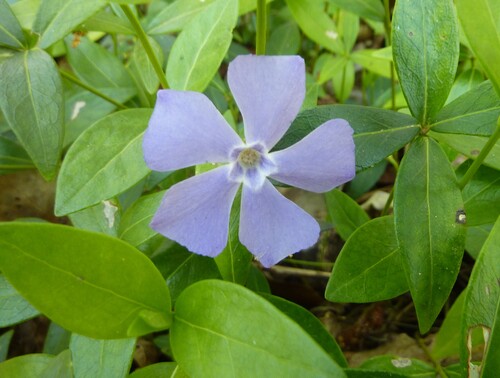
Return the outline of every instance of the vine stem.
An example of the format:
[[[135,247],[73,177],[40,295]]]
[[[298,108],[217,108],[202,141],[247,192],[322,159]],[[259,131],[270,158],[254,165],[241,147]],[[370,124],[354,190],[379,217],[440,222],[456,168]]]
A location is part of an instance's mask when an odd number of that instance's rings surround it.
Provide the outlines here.
[[[417,336],[417,341],[421,349],[423,350],[427,357],[431,360],[435,367],[436,371],[439,375],[442,378],[448,378],[448,376],[439,362],[439,361],[434,358],[426,345],[423,339]]]
[[[266,0],[257,0],[257,22],[256,45],[256,55],[265,55],[266,49],[267,27],[267,9]]]
[[[127,109],[128,107],[112,98],[101,92],[95,88],[84,83],[74,76],[66,71],[62,70],[59,70],[60,75],[64,78],[83,88],[88,91],[105,100],[111,103],[120,109]]]
[[[166,77],[161,65],[156,56],[146,34],[139,21],[128,5],[124,4],[120,6],[127,17],[136,32],[137,36],[141,42],[148,57],[163,88],[166,89],[169,87]]]
[[[497,124],[495,130],[486,143],[477,157],[466,172],[462,178],[459,183],[459,188],[463,189],[468,182],[470,181],[481,165],[484,161],[486,157],[499,139],[500,139],[500,116],[497,120]]]

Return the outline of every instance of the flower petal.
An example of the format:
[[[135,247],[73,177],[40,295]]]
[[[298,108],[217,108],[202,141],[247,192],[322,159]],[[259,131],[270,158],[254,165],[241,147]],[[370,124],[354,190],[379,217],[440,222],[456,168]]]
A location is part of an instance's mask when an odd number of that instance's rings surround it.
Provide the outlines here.
[[[227,244],[230,210],[240,183],[230,182],[228,178],[229,172],[229,166],[225,165],[181,182],[171,187],[167,192],[151,224],[153,229],[167,237],[183,245],[191,251],[198,254],[214,257],[222,251]]]
[[[298,56],[255,56],[249,55],[236,57],[229,65],[228,72],[228,82],[237,104],[242,114],[245,127],[245,135],[247,144],[258,142],[263,143],[269,151],[284,134],[298,113],[305,96],[305,67],[304,60]]]
[[[241,140],[206,96],[201,93],[169,90],[159,90],[157,97],[157,101],[147,129],[144,136],[143,147],[146,163],[152,170],[163,171],[174,170],[198,164],[209,162],[216,163],[229,161],[229,154],[234,147],[243,144]]]
[[[314,245],[318,239],[320,230],[319,225],[313,217],[279,193],[267,179],[260,191],[254,191],[243,185],[239,235],[240,241],[266,267],[270,267],[289,255]]]
[[[324,192],[351,180],[355,175],[355,161],[353,131],[348,122],[342,119],[335,119],[326,122],[317,128],[300,141],[286,149],[271,153],[270,157],[277,166],[277,171],[269,176],[274,179],[287,184],[314,192]]]

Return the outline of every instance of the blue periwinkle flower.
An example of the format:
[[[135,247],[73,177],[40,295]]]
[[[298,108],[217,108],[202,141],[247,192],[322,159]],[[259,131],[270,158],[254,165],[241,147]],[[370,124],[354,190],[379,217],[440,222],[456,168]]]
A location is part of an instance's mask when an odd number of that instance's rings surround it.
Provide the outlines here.
[[[227,77],[230,88],[243,117],[245,141],[233,130],[205,95],[195,92],[168,90],[159,90],[156,105],[144,137],[144,154],[147,165],[156,171],[170,171],[208,162],[225,164],[172,186],[167,192],[151,224],[153,229],[184,246],[194,253],[213,257],[219,254],[227,244],[229,219],[232,204],[239,188],[242,184],[239,240],[265,267],[269,267],[291,254],[311,246],[318,240],[320,229],[317,220],[279,193],[267,178],[314,192],[325,192],[352,179],[355,174],[353,131],[346,120],[338,119],[327,121],[293,146],[276,152],[269,152],[285,133],[298,113],[305,96],[305,64],[300,56],[238,56],[229,65]]]

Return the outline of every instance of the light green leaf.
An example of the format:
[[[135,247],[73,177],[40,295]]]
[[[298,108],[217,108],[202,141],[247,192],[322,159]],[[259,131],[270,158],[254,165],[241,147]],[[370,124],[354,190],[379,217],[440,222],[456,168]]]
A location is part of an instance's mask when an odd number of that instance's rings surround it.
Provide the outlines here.
[[[172,349],[179,365],[189,376],[218,377],[228,377],[237,375],[241,377],[272,376],[301,377],[307,376],[322,377],[345,377],[343,370],[300,326],[258,295],[239,285],[222,281],[206,280],[194,284],[185,290],[177,300],[174,322],[170,333]]]
[[[405,377],[426,378],[435,378],[436,374],[435,369],[424,362],[415,358],[407,358],[394,355],[382,355],[370,358],[362,363],[360,367],[364,369],[384,371],[387,374],[391,374],[390,377],[394,374],[400,374]]]
[[[406,281],[406,277],[402,268],[402,262],[394,229],[394,220],[392,216],[387,216],[374,219],[360,226],[352,235],[343,247],[336,261],[330,278],[327,285],[325,295],[326,299],[333,302],[349,302],[362,303],[378,301],[393,298],[409,290]]]
[[[338,13],[338,21],[337,19],[339,33],[343,41],[345,48],[346,52],[350,52],[353,48],[355,44],[358,37],[360,25],[359,24],[359,17],[355,14],[341,9]]]
[[[81,134],[69,150],[62,165],[57,184],[55,214],[63,215],[89,207],[123,192],[145,177],[150,172],[143,159],[142,146],[142,137],[151,114],[151,109],[131,109],[114,113],[102,119]]]
[[[22,28],[28,30],[32,29],[33,24],[39,8],[41,0],[19,0],[11,4],[12,11],[13,11],[16,17],[19,21]]]
[[[357,171],[373,166],[412,140],[419,130],[416,120],[409,115],[371,107],[350,105],[331,105],[329,106],[322,106],[302,112],[294,121],[285,135],[275,148],[277,150],[288,147],[297,142],[326,121],[336,118],[346,119],[354,130],[354,135]]]
[[[9,347],[12,337],[14,333],[14,329],[5,332],[1,335],[0,336],[0,362],[2,362],[6,360],[8,353]]]
[[[500,62],[500,8],[497,1],[493,0],[479,0],[475,1],[463,0],[456,0],[455,2],[458,15],[463,30],[466,36],[472,50],[480,62],[488,77],[490,78],[497,93],[500,97],[500,70],[498,70],[498,62]]]
[[[148,258],[134,248],[119,240],[102,234],[93,233],[59,225],[36,223],[14,223],[0,223],[0,268],[12,285],[31,303],[44,314],[68,330],[95,338],[122,338],[136,336],[168,328],[171,320],[169,292],[160,274]]]
[[[351,58],[353,62],[360,65],[364,68],[379,75],[389,78],[391,77],[391,66],[390,62],[391,61],[379,56],[378,51],[380,50],[364,49],[360,50],[356,50],[351,54]]]
[[[428,120],[433,118],[445,103],[454,80],[458,62],[459,52],[458,22],[453,0],[398,0],[395,7],[392,24],[393,56],[396,70],[399,77],[401,86],[411,112],[423,125],[427,124]]]
[[[158,76],[155,71],[141,42],[137,41],[134,47],[132,62],[136,67],[136,70],[146,90],[150,94],[155,94],[160,84]],[[163,67],[164,59],[162,48],[152,37],[147,37],[152,48],[153,52],[161,66]]]
[[[62,378],[74,378],[73,367],[71,357],[71,353],[69,350],[65,350],[55,357],[50,360],[47,365],[40,374],[36,378],[55,378],[53,377]]]
[[[232,31],[236,24],[238,5],[237,0],[218,0],[205,9],[186,26],[176,40],[169,55],[166,72],[170,87],[177,90],[204,91],[217,71],[228,49],[232,39]]]
[[[483,148],[489,138],[485,136],[481,136],[460,134],[455,134],[430,131],[428,135],[436,140],[445,144],[457,151],[472,159],[475,159]],[[497,141],[490,152],[486,157],[482,164],[500,170],[500,141]]]
[[[31,318],[39,314],[39,312],[28,303],[15,289],[6,279],[4,276],[0,274],[0,327],[7,327]]]
[[[0,61],[0,77],[2,77],[2,91],[0,91],[0,107],[9,125],[45,179],[49,180],[55,175],[62,147],[64,112],[63,94],[61,81],[54,61],[45,51],[38,49],[19,52],[12,52],[11,56]]]
[[[325,193],[325,197],[328,214],[337,232],[343,240],[347,240],[353,232],[363,224],[371,220],[364,210],[350,197],[348,195],[337,189],[333,189],[332,191]]]
[[[500,115],[500,98],[496,93],[490,81],[487,81],[475,87],[454,100],[442,109],[431,122],[430,126],[432,130],[438,132],[489,136],[495,131],[497,119]]]
[[[112,236],[117,236],[118,225],[120,224],[121,210],[114,201],[104,201],[88,208],[69,214],[69,217],[74,227],[86,230],[100,232]]]
[[[60,353],[67,349],[68,349],[71,335],[71,332],[63,328],[56,323],[55,322],[51,322],[48,329],[47,334],[44,341],[43,349],[43,353],[55,355]]]
[[[268,41],[266,49],[268,55],[292,55],[297,54],[300,48],[300,33],[298,28],[295,22],[291,21],[283,24],[274,29],[271,34]]]
[[[20,377],[38,377],[54,358],[54,356],[45,354],[29,354],[13,358],[0,363],[0,377],[11,377],[15,378]]]
[[[126,377],[129,371],[136,345],[136,339],[132,338],[111,340],[99,340],[90,338],[73,333],[70,343],[70,348],[72,356],[73,366],[75,377],[88,378],[106,378],[111,377],[115,378]]]
[[[348,58],[341,56],[335,56],[330,54],[322,55],[322,58],[324,55],[324,62],[320,69],[319,75],[317,76],[317,80],[318,84],[323,84],[334,77],[338,74],[338,72],[342,71],[348,62]]]
[[[408,282],[417,313],[421,333],[425,333],[429,330],[447,299],[456,279],[461,263],[465,241],[465,226],[457,220],[457,212],[464,208],[459,187],[454,173],[447,158],[438,143],[427,137],[422,137],[413,142],[403,159],[396,179],[394,197],[394,213],[397,237]]]
[[[6,0],[0,0],[0,45],[3,45],[15,48],[24,48],[26,44],[26,40],[24,35],[20,24],[13,12],[9,4]]]
[[[462,72],[456,79],[453,85],[447,100],[446,103],[447,104],[451,102],[465,93],[475,88],[479,85],[485,80],[483,75],[480,70],[475,68],[471,68]]]
[[[339,6],[340,8],[345,9],[361,17],[369,19],[375,21],[383,22],[385,17],[385,13],[384,8],[381,1],[375,0],[330,0],[335,4]]]
[[[107,33],[116,33],[130,35],[134,35],[135,31],[127,20],[119,17],[110,12],[103,10],[94,15],[89,18],[84,22],[83,26],[86,30],[93,31],[99,31]]]
[[[131,378],[168,378],[175,377],[175,371],[177,367],[177,363],[173,362],[159,362],[161,363],[156,363],[136,370],[128,376]]]
[[[42,0],[33,27],[33,31],[41,35],[39,42],[39,47],[45,49],[63,38],[81,23],[104,7],[108,3],[104,0]]]
[[[21,170],[29,169],[33,169],[34,165],[24,149],[15,142],[10,139],[5,138],[0,136],[0,175],[11,173]]]
[[[345,49],[338,32],[337,27],[329,15],[325,12],[323,2],[318,1],[306,2],[302,0],[286,0],[288,7],[297,23],[302,30],[310,39],[331,51],[338,54],[344,54]]]
[[[334,90],[335,95],[337,99],[340,103],[344,103],[350,96],[352,90],[354,86],[355,73],[354,70],[354,62],[348,59],[342,69],[335,73],[332,78],[332,82]]]
[[[494,320],[485,355],[484,357],[483,366],[481,370],[481,377],[487,378],[495,376],[500,370],[500,360],[498,357],[498,352],[500,349],[500,299],[497,302],[497,307]]]

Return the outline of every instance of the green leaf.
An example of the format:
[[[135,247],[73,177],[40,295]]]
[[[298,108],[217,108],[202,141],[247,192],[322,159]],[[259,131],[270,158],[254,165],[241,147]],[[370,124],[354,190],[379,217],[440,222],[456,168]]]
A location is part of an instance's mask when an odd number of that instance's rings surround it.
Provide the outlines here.
[[[413,115],[424,125],[435,116],[445,102],[453,84],[458,63],[459,47],[458,22],[453,0],[398,0],[394,9],[392,25],[393,56],[396,70],[399,77],[401,86],[409,107]]]
[[[232,38],[232,31],[236,24],[238,11],[238,4],[236,0],[218,0],[205,9],[185,27],[176,40],[169,55],[166,72],[170,87],[177,90],[204,91],[216,73],[230,45]]]
[[[334,56],[330,54],[325,54],[320,57],[320,59],[325,55],[324,62],[321,67],[317,80],[318,84],[323,84],[329,80],[335,77],[339,72],[343,70],[346,65],[348,61],[348,58],[341,56]]]
[[[436,140],[445,144],[457,151],[472,159],[475,159],[485,145],[489,138],[484,136],[460,134],[439,133],[430,131],[428,135]],[[500,141],[497,141],[483,162],[484,165],[500,170]]]
[[[3,275],[0,275],[0,327],[7,327],[26,320],[39,314],[39,312],[28,303],[15,289],[6,279]]]
[[[356,50],[351,54],[351,58],[353,62],[360,65],[364,68],[379,75],[389,78],[391,77],[391,61],[384,58],[379,55],[379,50],[365,49],[360,50]]]
[[[156,93],[160,83],[159,79],[149,58],[141,42],[137,41],[134,47],[132,63],[136,66],[136,70],[147,92],[150,94]],[[148,37],[149,42],[156,57],[161,66],[163,66],[164,58],[161,46],[152,38]]]
[[[475,68],[471,68],[462,72],[456,79],[451,90],[446,103],[447,104],[451,102],[465,93],[475,88],[479,85],[485,81],[484,77],[480,70]]]
[[[178,366],[175,362],[161,362],[157,363],[143,367],[134,371],[134,372],[129,375],[129,378],[170,378],[176,376],[175,372]]]
[[[302,0],[286,0],[287,5],[295,20],[306,36],[315,42],[321,45],[332,52],[339,54],[344,54],[345,48],[339,36],[336,25],[329,15],[325,12],[323,3],[318,1],[309,2],[305,2]]]
[[[477,259],[480,251],[491,231],[493,224],[488,224],[479,226],[471,227],[467,227],[466,243],[465,248],[469,255],[475,259]]]
[[[330,119],[341,118],[346,119],[354,130],[354,135],[357,171],[373,166],[380,161],[412,140],[419,130],[415,119],[405,114],[365,106],[347,105],[330,105],[328,106],[320,106],[314,109],[304,111],[295,119],[285,135],[275,148],[277,150],[288,147],[297,142],[316,128]]]
[[[171,296],[173,304],[179,295],[190,285],[201,280],[214,278],[215,279],[221,278],[218,268],[213,258],[192,253],[180,245],[175,244],[164,252],[153,257],[153,261],[166,280]]]
[[[55,355],[60,353],[67,349],[68,349],[71,336],[71,332],[63,328],[56,323],[55,322],[51,322],[48,329],[47,334],[44,341],[43,349],[43,353]]]
[[[152,111],[151,109],[131,109],[114,113],[102,119],[81,134],[69,150],[62,165],[57,184],[55,211],[56,215],[63,215],[77,211],[96,204],[123,192],[144,178],[150,172],[143,159],[142,146],[142,138]]]
[[[128,21],[117,16],[110,12],[103,10],[92,16],[84,22],[84,29],[91,31],[99,31],[107,33],[116,33],[130,35],[135,35],[135,31]]]
[[[356,14],[344,10],[340,10],[337,17],[338,29],[339,33],[342,38],[346,51],[349,52],[352,50],[355,44],[358,37],[360,25],[359,18]]]
[[[303,328],[328,354],[340,367],[347,367],[347,362],[339,346],[335,340],[318,318],[304,308],[294,303],[277,296],[269,294],[260,294],[281,311]]]
[[[500,61],[500,8],[497,1],[493,0],[478,0],[472,2],[468,0],[456,0],[455,2],[460,23],[472,50],[495,87],[497,93],[500,97],[500,72],[496,63]]]
[[[268,55],[292,55],[297,54],[300,48],[300,32],[295,22],[291,21],[283,24],[274,29],[271,34],[268,41],[266,50]]]
[[[6,0],[0,0],[0,45],[4,45],[10,47],[23,49],[26,45],[26,40],[20,24],[18,20],[14,14],[9,4]]]
[[[33,169],[34,165],[24,149],[15,142],[10,139],[5,138],[0,136],[0,175],[11,173],[22,170],[29,169]]]
[[[14,223],[0,223],[0,268],[12,285],[31,303],[44,314],[68,330],[95,338],[123,338],[141,335],[154,331],[168,328],[171,321],[169,292],[162,277],[148,258],[129,245],[115,238],[59,225],[36,223]]]
[[[12,329],[0,335],[0,362],[2,362],[6,360],[8,353],[9,347],[12,337],[14,333],[14,329]]]
[[[136,339],[132,338],[112,340],[98,340],[75,334],[73,334],[70,343],[70,348],[72,356],[73,366],[75,377],[89,377],[96,378],[119,377],[126,377],[129,371],[136,345]]]
[[[117,205],[112,201],[104,201],[95,205],[80,211],[70,214],[69,217],[74,227],[85,230],[99,232],[113,236],[117,236],[117,230],[120,223],[120,218],[121,212]]]
[[[157,15],[153,17],[145,27],[146,31],[149,35],[164,34],[180,31],[188,23],[210,4],[214,1],[212,0],[207,0],[203,1],[195,0],[178,0],[169,4],[165,7]]]
[[[394,197],[394,213],[397,236],[408,282],[417,313],[421,334],[428,331],[441,310],[455,282],[461,263],[465,240],[465,226],[457,221],[457,212],[463,210],[463,203],[455,175],[446,156],[439,145],[429,137],[422,137],[413,142],[403,159],[396,179]]]
[[[36,18],[33,27],[34,32],[41,35],[39,42],[39,47],[45,49],[63,38],[80,24],[105,6],[107,2],[103,0],[41,0],[40,7]]]
[[[380,370],[375,370],[356,368],[346,368],[345,372],[348,378],[405,378],[409,376],[403,374],[391,373]]]
[[[0,91],[0,107],[9,125],[45,179],[49,180],[55,175],[61,152],[62,147],[64,112],[62,85],[56,66],[53,60],[45,51],[38,49],[19,52],[12,52],[11,56],[0,62],[0,77],[2,77],[2,91]]]
[[[71,357],[71,353],[69,350],[65,350],[55,357],[50,360],[47,365],[40,374],[36,378],[51,378],[55,377],[60,378],[74,378],[73,367]]]
[[[244,286],[251,290],[258,293],[262,293],[271,294],[271,291],[269,283],[263,271],[261,271],[256,265],[251,265],[248,277]]]
[[[341,8],[349,11],[361,17],[375,21],[383,22],[385,18],[385,12],[382,3],[383,2],[371,0],[330,0],[335,4]]]
[[[242,377],[271,376],[302,377],[306,376],[323,377],[345,377],[342,368],[296,323],[263,298],[242,286],[222,281],[206,280],[192,285],[183,292],[177,301],[174,321],[171,330],[171,345],[178,364],[189,376],[222,377],[238,375]]]
[[[350,60],[346,60],[345,64],[341,70],[335,73],[335,74],[332,78],[332,82],[335,94],[338,101],[342,103],[346,101],[349,97],[354,86],[355,73],[354,70],[354,63]]]
[[[363,224],[371,220],[364,210],[350,197],[348,195],[337,189],[333,189],[333,190],[324,194],[327,208],[328,214],[337,232],[343,240],[347,240],[353,232]]]
[[[378,301],[393,298],[406,292],[408,288],[406,277],[402,268],[402,261],[394,229],[394,221],[392,216],[386,216],[371,220],[358,228],[347,241],[336,261],[325,291],[326,299],[333,302],[351,302],[362,303]]]
[[[12,2],[8,0],[8,2],[11,2],[11,8],[20,23],[22,28],[28,30],[32,29],[33,23],[38,12],[40,4],[40,0],[20,0],[12,3]]]
[[[444,107],[435,117],[430,126],[432,130],[437,132],[489,136],[495,131],[497,119],[500,115],[500,98],[496,93],[489,80],[477,86],[459,97]]]
[[[5,377],[38,377],[54,358],[54,356],[45,354],[29,354],[13,358],[0,363],[0,376]]]
[[[483,361],[483,366],[481,370],[481,377],[492,377],[496,375],[500,370],[500,360],[498,357],[498,352],[500,349],[500,298],[497,302],[497,307],[494,320],[485,355]]]
[[[378,370],[388,373],[400,374],[406,377],[431,378],[435,378],[436,374],[435,369],[424,362],[414,358],[404,358],[393,355],[383,355],[379,356],[373,357],[363,362],[360,366],[362,369]]]

